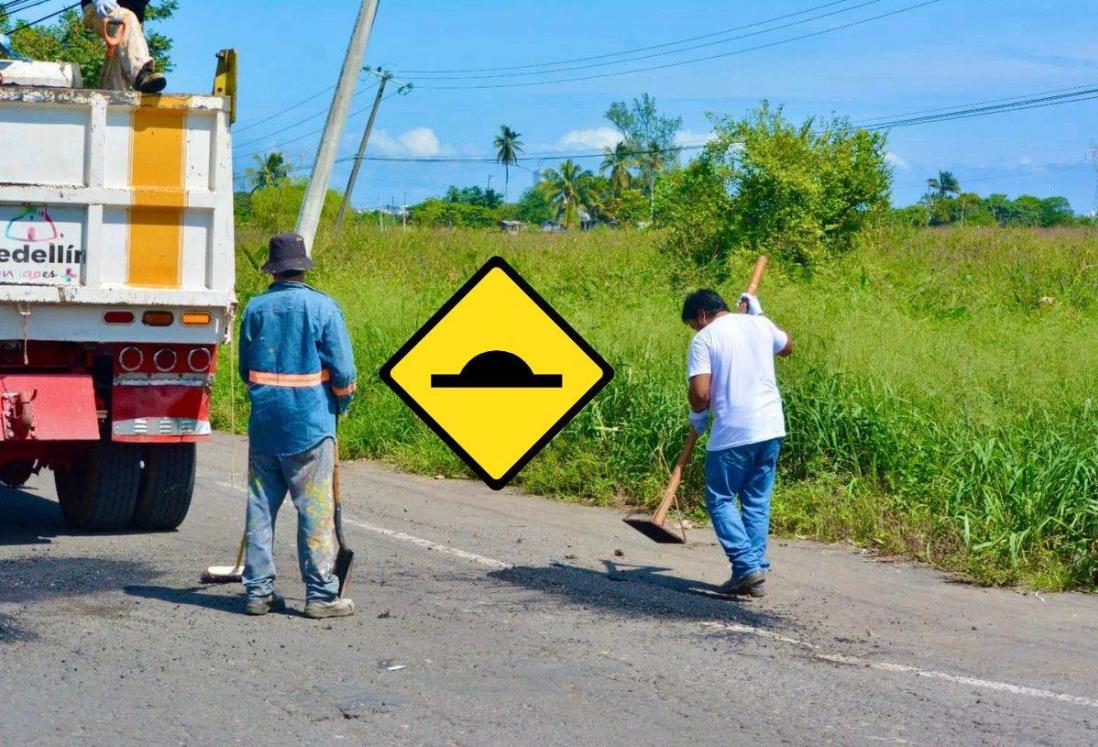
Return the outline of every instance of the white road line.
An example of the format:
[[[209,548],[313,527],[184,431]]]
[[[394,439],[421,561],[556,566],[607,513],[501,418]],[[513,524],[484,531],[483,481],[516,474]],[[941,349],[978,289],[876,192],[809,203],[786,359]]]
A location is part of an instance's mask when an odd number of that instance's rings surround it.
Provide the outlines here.
[[[351,519],[344,517],[344,523],[351,525],[395,539],[413,544],[429,550],[453,556],[498,570],[506,570],[514,568],[513,564],[437,543],[402,532]]]
[[[1023,696],[1056,701],[1098,709],[1098,700],[1031,687],[958,675],[906,665],[871,660],[839,654],[830,654],[822,651],[813,644],[756,627],[718,622],[704,622],[703,627],[748,635],[789,644],[805,649],[812,658],[833,663],[866,668],[877,671],[912,674],[925,678],[938,679],[972,687],[1008,693]]]
[[[910,674],[925,678],[942,680],[972,687],[1093,708],[1098,708],[1098,699],[1094,699],[1025,686],[958,675],[906,665],[871,660],[839,654],[826,653],[813,644],[769,630],[750,626],[712,621],[700,623],[703,627],[748,635],[791,645],[805,650],[812,658],[833,663],[860,667],[883,672]],[[406,533],[345,517],[345,523],[432,551],[455,557],[497,570],[508,570],[514,568],[513,564],[475,553],[444,545]],[[232,486],[224,481],[217,485],[243,490],[242,486]]]

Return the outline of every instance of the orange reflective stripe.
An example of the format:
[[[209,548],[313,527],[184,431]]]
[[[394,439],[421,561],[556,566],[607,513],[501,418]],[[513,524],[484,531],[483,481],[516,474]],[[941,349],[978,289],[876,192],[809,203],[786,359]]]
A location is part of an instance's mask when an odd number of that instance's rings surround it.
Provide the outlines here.
[[[320,385],[330,380],[330,372],[326,369],[320,372],[312,374],[286,374],[249,371],[249,382],[254,384],[290,388],[305,388]]]
[[[343,388],[332,386],[333,393],[338,397],[347,396],[355,392],[357,388],[357,382],[352,381],[347,387]]]

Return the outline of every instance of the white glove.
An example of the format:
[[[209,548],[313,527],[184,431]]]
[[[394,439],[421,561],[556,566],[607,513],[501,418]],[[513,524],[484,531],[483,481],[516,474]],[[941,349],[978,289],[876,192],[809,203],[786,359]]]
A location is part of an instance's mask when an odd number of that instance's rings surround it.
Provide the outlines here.
[[[749,315],[762,316],[764,313],[759,300],[757,296],[745,293],[740,296],[739,301],[741,304],[746,302],[747,306],[747,312]]]
[[[106,18],[118,10],[119,6],[117,0],[93,0],[95,9],[100,18]]]
[[[695,432],[700,435],[704,433],[708,427],[710,416],[709,410],[705,410],[701,412],[691,412],[689,416],[690,423]]]

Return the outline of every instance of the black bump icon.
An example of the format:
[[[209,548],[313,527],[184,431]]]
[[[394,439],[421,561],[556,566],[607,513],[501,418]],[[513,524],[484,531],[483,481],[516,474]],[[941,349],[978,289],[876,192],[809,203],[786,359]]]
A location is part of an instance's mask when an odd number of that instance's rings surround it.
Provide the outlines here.
[[[559,374],[534,374],[530,366],[520,357],[507,351],[494,350],[479,354],[470,360],[458,374],[432,374],[431,379],[431,388],[563,388],[563,377]]]

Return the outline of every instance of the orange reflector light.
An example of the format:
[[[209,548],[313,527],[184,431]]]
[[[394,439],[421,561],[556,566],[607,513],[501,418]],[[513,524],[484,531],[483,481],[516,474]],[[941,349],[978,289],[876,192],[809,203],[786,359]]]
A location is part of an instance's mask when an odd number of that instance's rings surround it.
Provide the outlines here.
[[[134,313],[127,311],[112,311],[104,313],[104,319],[107,324],[130,324],[134,322],[135,318]]]
[[[203,326],[208,325],[211,321],[211,316],[209,313],[201,312],[185,312],[182,316],[182,324],[190,326]]]
[[[142,319],[144,324],[149,326],[160,327],[170,326],[174,320],[174,316],[171,312],[163,311],[146,311],[143,315]]]

